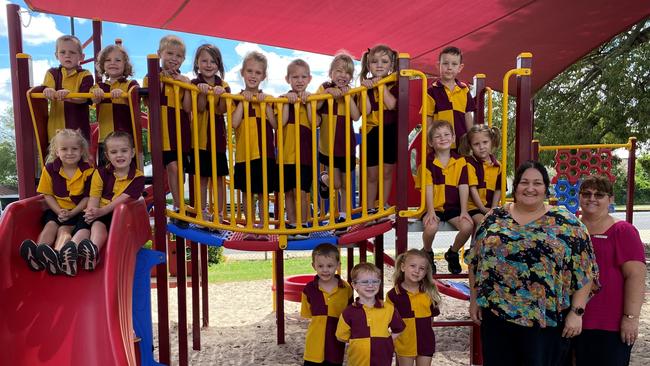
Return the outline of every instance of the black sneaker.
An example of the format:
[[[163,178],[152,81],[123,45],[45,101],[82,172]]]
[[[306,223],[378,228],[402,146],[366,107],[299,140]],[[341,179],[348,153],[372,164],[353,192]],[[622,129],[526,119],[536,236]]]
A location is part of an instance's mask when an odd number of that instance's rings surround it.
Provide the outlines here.
[[[61,249],[59,252],[59,267],[61,271],[65,274],[69,276],[76,276],[77,272],[77,256],[78,258],[77,248],[76,244],[72,241],[68,241]]]
[[[99,261],[99,251],[97,246],[88,239],[84,239],[79,242],[77,252],[78,250],[78,255],[81,261],[81,268],[87,271],[93,271],[96,267]]]
[[[430,264],[432,269],[432,273],[434,276],[437,272],[437,270],[435,262],[435,255],[433,251],[427,251],[423,249],[421,250],[426,253],[428,255]]]
[[[349,227],[343,227],[335,229],[334,234],[337,235],[342,235],[348,233],[349,229]],[[336,218],[335,221],[336,224],[340,223],[344,223],[346,220],[346,218],[341,216],[340,216]]]
[[[451,246],[450,248],[444,255],[445,260],[448,262],[448,268],[449,272],[453,274],[457,274],[461,273],[462,269],[459,259],[459,253],[457,252],[452,251]]]
[[[288,240],[304,240],[309,238],[309,233],[292,233],[294,234],[290,234],[287,236]],[[289,229],[296,229],[297,227],[293,224],[286,224],[286,228]]]
[[[45,265],[38,259],[37,250],[37,246],[33,240],[28,239],[23,241],[20,247],[20,256],[24,259],[28,266],[31,270],[36,272],[41,271],[45,269]]]
[[[60,263],[58,254],[55,249],[50,246],[46,244],[39,244],[37,248],[37,256],[40,262],[44,264],[45,268],[49,274],[53,275],[57,275],[61,273],[59,266],[59,262]]]
[[[176,218],[170,218],[169,221],[169,223],[174,225],[181,229],[185,229],[189,228],[189,223],[180,219]],[[175,212],[179,214],[180,210],[176,208]]]

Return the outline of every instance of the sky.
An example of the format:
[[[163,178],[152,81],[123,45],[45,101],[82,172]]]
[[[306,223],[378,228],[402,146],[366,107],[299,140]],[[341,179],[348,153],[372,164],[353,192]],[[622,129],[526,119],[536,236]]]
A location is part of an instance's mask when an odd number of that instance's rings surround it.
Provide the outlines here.
[[[296,58],[301,58],[309,63],[313,78],[308,90],[314,92],[320,84],[326,80],[331,57],[317,54],[218,38],[107,22],[102,22],[102,46],[114,43],[116,38],[121,38],[124,46],[134,66],[134,78],[142,84],[142,80],[146,73],[147,55],[156,53],[160,38],[168,34],[176,34],[185,41],[187,52],[185,61],[180,71],[191,79],[195,77],[192,68],[194,53],[198,46],[205,43],[214,44],[221,50],[226,72],[225,79],[230,85],[233,92],[241,90],[243,84],[239,73],[243,56],[253,50],[259,51],[266,55],[269,64],[266,81],[261,85],[264,92],[276,96],[287,91],[288,85],[285,80],[286,68],[289,62]],[[11,106],[12,100],[7,31],[6,4],[11,3],[19,5],[23,11],[21,15],[23,26],[23,51],[32,57],[32,85],[40,85],[48,68],[59,66],[55,56],[55,41],[59,36],[71,33],[70,18],[42,13],[28,11],[27,7],[23,1],[12,1],[0,0],[1,7],[0,12],[0,112],[4,112],[7,107]],[[92,36],[92,21],[87,19],[74,18],[75,34],[83,43]],[[93,47],[91,43],[85,50],[86,58],[92,57]],[[82,66],[90,71],[95,67],[89,63]]]

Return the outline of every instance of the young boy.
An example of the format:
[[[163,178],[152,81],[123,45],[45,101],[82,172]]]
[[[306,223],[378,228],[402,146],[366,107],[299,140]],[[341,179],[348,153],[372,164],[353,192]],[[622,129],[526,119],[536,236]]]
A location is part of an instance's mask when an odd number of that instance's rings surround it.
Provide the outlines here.
[[[51,103],[47,126],[48,136],[48,141],[52,139],[58,130],[65,128],[75,130],[79,129],[84,137],[88,140],[90,139],[89,108],[89,100],[85,98],[64,99],[70,93],[88,93],[94,84],[94,78],[90,72],[81,68],[80,63],[84,57],[81,42],[75,36],[65,35],[57,38],[55,57],[60,63],[59,67],[52,68],[47,71],[41,88],[34,92],[42,90],[44,95]]]
[[[181,105],[175,105],[174,86],[163,83],[161,87],[161,124],[163,136],[163,162],[166,168],[168,181],[173,200],[174,209],[177,213],[180,206],[181,195],[178,177],[178,163],[177,150],[181,148],[181,155],[184,171],[190,169],[189,158],[189,151],[191,141],[189,115],[191,111],[191,96],[188,88],[180,91],[180,97]],[[180,67],[185,59],[186,48],[184,43],[179,37],[172,35],[167,35],[160,40],[158,52],[161,64],[160,76],[169,78],[190,84],[190,79],[180,73]],[[176,131],[176,108],[180,108],[180,131]],[[172,218],[171,222],[181,227],[187,227],[188,223]],[[181,147],[177,146],[177,133],[181,133]],[[144,88],[148,86],[148,76],[143,79]]]
[[[474,100],[470,93],[468,85],[457,80],[457,76],[462,70],[464,65],[461,50],[454,46],[450,46],[443,49],[439,56],[439,69],[440,79],[434,81],[427,91],[428,95],[428,101],[427,106],[423,109],[427,116],[427,125],[436,120],[445,120],[451,122],[455,136],[455,140],[452,145],[452,150],[457,151],[461,137],[473,126],[473,112],[476,110]]]
[[[355,266],[351,272],[352,286],[359,296],[356,300],[344,310],[339,320],[336,331],[336,336],[340,341],[349,342],[347,366],[388,366],[392,365],[394,350],[393,340],[406,328],[404,322],[392,304],[383,302],[376,297],[381,285],[381,272],[375,265],[368,263],[360,263]]]
[[[302,293],[301,310],[301,316],[311,319],[306,335],[304,357],[304,366],[323,365],[342,365],[344,356],[345,343],[338,341],[335,336],[336,326],[340,315],[347,306],[352,302],[353,292],[349,284],[338,276],[336,272],[340,264],[339,250],[333,244],[325,243],[316,246],[312,252],[312,266],[317,274],[311,282],[307,283]]]
[[[427,155],[425,167],[420,166],[416,180],[416,188],[426,190],[426,212],[422,220],[424,225],[423,236],[423,250],[429,254],[432,265],[433,273],[437,273],[433,258],[432,245],[440,221],[447,221],[459,230],[452,245],[445,255],[448,265],[449,272],[456,275],[462,271],[458,252],[473,233],[473,222],[468,213],[468,206],[469,189],[466,162],[464,158],[453,151],[451,147],[455,138],[451,124],[447,121],[433,121],[427,133],[427,140],[432,152]],[[420,186],[421,174],[425,174],[425,187]]]
[[[291,90],[280,97],[287,97],[289,103],[283,104],[282,118],[283,130],[284,187],[285,191],[286,209],[289,223],[285,226],[290,229],[295,229],[297,224],[296,200],[300,200],[301,206],[300,216],[303,227],[305,227],[308,213],[309,202],[309,194],[312,183],[312,118],[316,119],[315,126],[319,125],[320,120],[318,115],[312,116],[310,105],[306,103],[310,94],[306,89],[312,78],[309,65],[303,59],[295,59],[288,66],[286,80],[291,85]],[[305,234],[297,234],[292,236],[295,239],[304,239],[309,237]],[[299,115],[296,119],[295,108],[295,102],[300,102],[299,109]],[[299,129],[299,138],[297,141],[295,129],[298,123]],[[300,166],[300,177],[297,176],[298,159]],[[297,182],[300,178],[300,192],[297,192]],[[296,146],[300,144],[299,150]]]

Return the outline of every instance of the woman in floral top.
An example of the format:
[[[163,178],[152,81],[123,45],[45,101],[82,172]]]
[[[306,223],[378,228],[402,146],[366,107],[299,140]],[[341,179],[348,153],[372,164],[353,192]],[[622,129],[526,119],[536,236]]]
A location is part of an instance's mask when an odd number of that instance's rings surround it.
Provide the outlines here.
[[[574,215],[562,207],[549,206],[543,202],[547,196],[550,182],[545,168],[538,162],[529,161],[522,164],[517,170],[514,181],[514,203],[495,209],[487,215],[478,229],[475,244],[465,259],[470,267],[469,276],[471,290],[470,317],[481,326],[484,366],[499,365],[553,366],[562,364],[569,348],[569,339],[579,334],[582,328],[582,315],[590,293],[597,277],[598,271],[591,243],[586,229]]]

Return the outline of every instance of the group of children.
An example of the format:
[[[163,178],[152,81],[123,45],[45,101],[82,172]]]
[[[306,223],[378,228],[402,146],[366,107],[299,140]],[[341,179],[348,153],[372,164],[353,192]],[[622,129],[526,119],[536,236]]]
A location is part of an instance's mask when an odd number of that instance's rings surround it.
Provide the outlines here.
[[[340,261],[338,248],[330,244],[320,244],[312,251],[312,265],[316,272],[314,280],[306,284],[302,294],[301,315],[310,319],[305,341],[304,366],[323,365],[342,365],[347,342],[347,364],[353,366],[375,366],[392,365],[393,354],[396,354],[399,366],[430,365],[435,348],[435,337],[431,326],[432,318],[439,314],[440,297],[432,278],[432,270],[427,253],[413,248],[397,258],[393,280],[394,286],[387,294],[385,302],[377,296],[383,284],[380,270],[371,263],[359,263],[351,270],[351,285],[336,274]],[[353,300],[353,288],[359,296]]]

